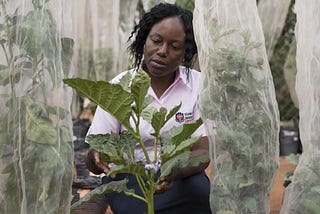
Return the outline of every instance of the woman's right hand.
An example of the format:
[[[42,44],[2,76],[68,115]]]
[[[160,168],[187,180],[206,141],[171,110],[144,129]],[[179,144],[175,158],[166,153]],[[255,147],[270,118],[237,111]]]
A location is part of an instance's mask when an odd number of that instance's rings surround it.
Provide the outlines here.
[[[93,149],[91,148],[90,148],[87,153],[86,161],[86,165],[89,171],[90,171],[95,174],[99,175],[99,174],[103,173],[107,174],[109,171],[110,170],[107,164],[108,163],[105,163],[100,160],[99,153]]]

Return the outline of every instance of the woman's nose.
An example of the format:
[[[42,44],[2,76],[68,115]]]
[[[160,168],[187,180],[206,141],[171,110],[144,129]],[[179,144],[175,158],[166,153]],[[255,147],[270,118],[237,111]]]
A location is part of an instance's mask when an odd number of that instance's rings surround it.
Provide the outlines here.
[[[157,52],[158,55],[162,56],[166,56],[167,55],[167,51],[168,49],[167,44],[162,44],[159,48]]]

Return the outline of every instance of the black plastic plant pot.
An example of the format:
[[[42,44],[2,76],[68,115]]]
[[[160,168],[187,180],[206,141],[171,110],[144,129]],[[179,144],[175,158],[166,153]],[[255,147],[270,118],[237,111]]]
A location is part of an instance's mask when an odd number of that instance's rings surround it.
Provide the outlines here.
[[[302,152],[302,148],[301,143],[299,136],[299,130],[295,127],[282,127],[284,126],[280,127],[280,139],[279,137],[280,145],[280,156],[284,156],[288,155],[292,153],[296,154]]]

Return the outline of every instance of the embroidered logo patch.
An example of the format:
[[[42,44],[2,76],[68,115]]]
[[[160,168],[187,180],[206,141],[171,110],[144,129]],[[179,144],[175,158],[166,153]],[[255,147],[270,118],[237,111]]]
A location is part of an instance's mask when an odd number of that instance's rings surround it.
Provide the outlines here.
[[[184,114],[180,112],[178,112],[178,114],[177,112],[175,116],[176,122],[182,123],[183,121],[184,123]]]
[[[192,122],[194,120],[193,113],[191,112],[186,112],[188,113],[184,113],[184,122],[189,123],[187,122]]]

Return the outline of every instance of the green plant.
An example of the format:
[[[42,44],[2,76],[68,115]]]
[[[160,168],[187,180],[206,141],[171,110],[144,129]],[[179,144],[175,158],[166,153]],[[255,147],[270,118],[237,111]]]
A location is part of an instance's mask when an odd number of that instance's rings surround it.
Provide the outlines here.
[[[98,151],[103,161],[116,164],[116,166],[110,170],[109,174],[118,173],[131,173],[135,175],[143,194],[142,196],[135,194],[133,190],[127,189],[126,184],[126,180],[112,182],[98,187],[72,206],[75,207],[99,195],[111,192],[117,192],[132,196],[147,203],[149,214],[154,213],[153,195],[160,180],[155,178],[155,174],[159,164],[157,149],[158,145],[161,144],[161,176],[169,175],[173,171],[190,165],[192,166],[208,161],[207,155],[195,157],[191,157],[189,149],[200,137],[190,138],[191,134],[202,124],[201,118],[194,123],[185,124],[179,127],[175,127],[166,133],[160,135],[160,130],[164,125],[179,109],[181,104],[168,111],[164,108],[157,109],[149,106],[153,98],[146,96],[150,83],[150,77],[143,71],[139,70],[132,80],[129,71],[121,80],[119,84],[112,84],[107,82],[101,81],[96,82],[83,79],[65,79],[64,82],[76,90],[81,95],[86,97],[116,118],[127,130],[119,134],[111,133],[107,134],[91,135],[87,137],[91,147]],[[139,124],[141,118],[149,122],[155,131],[151,133],[154,137],[154,153],[155,160],[150,160],[144,143],[140,135]],[[140,163],[136,163],[134,159],[134,150],[137,143],[142,147],[146,160],[146,164]],[[134,125],[130,125],[130,119],[133,121]]]
[[[318,162],[319,158],[316,148],[310,152],[305,151],[300,155],[291,155],[288,157],[290,162],[295,163],[299,162],[290,180],[291,183],[286,187],[284,201],[281,212],[286,213],[318,213],[320,208],[320,188],[319,181],[320,173],[320,168]],[[315,139],[307,142],[310,147],[308,148],[315,148],[319,145],[319,140]]]
[[[298,154],[293,154],[293,153],[287,156],[285,156],[285,159],[290,163],[296,165],[298,164],[299,160],[301,154],[297,153]],[[294,172],[294,170],[291,170],[287,171],[284,175],[284,186],[287,187],[292,181],[293,176]]]
[[[203,89],[200,95],[200,105],[203,118],[214,121],[215,137],[212,182],[210,202],[213,213],[267,213],[267,207],[265,203],[270,191],[273,178],[277,170],[278,132],[276,103],[269,94],[268,84],[272,81],[263,71],[264,59],[255,56],[253,52],[262,46],[260,42],[251,41],[251,35],[249,30],[240,32],[236,30],[222,31],[217,22],[211,22],[214,47],[209,54],[210,67],[208,67]],[[227,43],[228,38],[236,39],[237,43]]]
[[[29,11],[24,14],[18,2],[15,4],[0,0],[2,22],[0,26],[0,42],[3,59],[0,66],[1,105],[0,126],[0,141],[1,172],[3,188],[0,199],[0,213],[19,213],[23,211],[29,213],[63,213],[65,209],[69,207],[68,201],[61,199],[70,197],[71,188],[68,188],[72,180],[72,156],[73,152],[71,136],[67,122],[69,114],[68,108],[54,102],[51,96],[60,96],[63,88],[62,78],[68,75],[72,53],[73,40],[69,38],[60,38],[56,23],[50,11],[45,8],[48,1],[33,0]],[[13,14],[7,13],[15,6]],[[57,191],[57,187],[61,187],[61,191]]]

